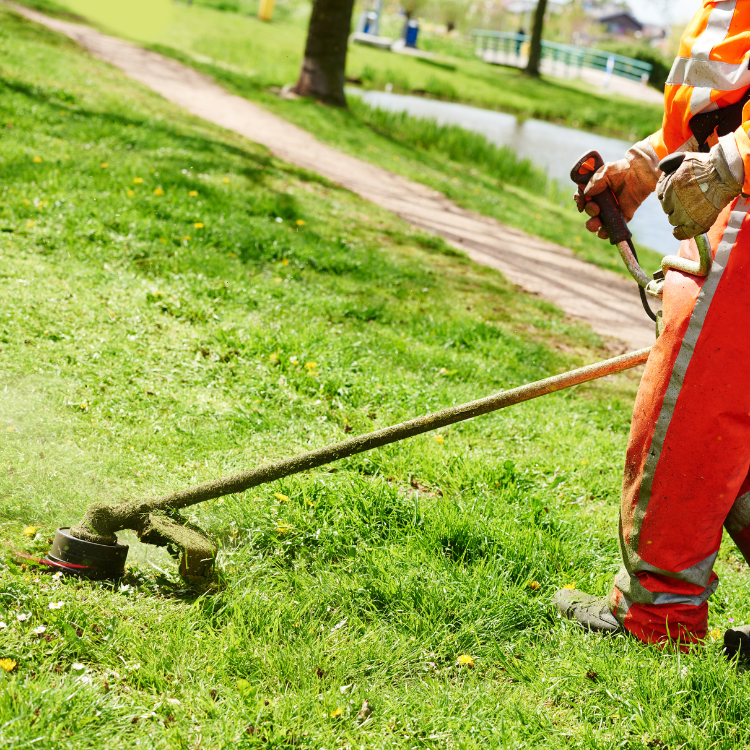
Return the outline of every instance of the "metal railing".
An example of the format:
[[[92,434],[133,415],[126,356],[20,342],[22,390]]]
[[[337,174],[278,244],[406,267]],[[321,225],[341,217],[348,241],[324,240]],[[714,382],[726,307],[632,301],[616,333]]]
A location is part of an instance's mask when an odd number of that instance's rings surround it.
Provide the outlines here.
[[[542,59],[564,64],[572,68],[590,68],[638,82],[647,83],[652,70],[652,65],[636,59],[586,47],[542,41]],[[484,59],[488,59],[492,53],[521,58],[524,45],[531,39],[527,35],[512,33],[476,30],[472,34],[476,53]]]

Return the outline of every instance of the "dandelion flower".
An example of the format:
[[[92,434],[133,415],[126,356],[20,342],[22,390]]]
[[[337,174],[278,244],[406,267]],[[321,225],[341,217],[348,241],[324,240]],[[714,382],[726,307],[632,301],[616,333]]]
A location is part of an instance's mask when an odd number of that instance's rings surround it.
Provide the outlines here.
[[[181,238],[183,241],[187,241],[191,240],[191,236],[184,236]]]
[[[105,162],[101,164],[101,168],[103,169],[107,169],[108,167],[108,163]]]
[[[26,225],[27,227],[31,227],[35,226],[36,222],[33,220],[29,220]]]
[[[289,497],[288,496],[281,493],[274,493],[274,495],[278,500],[283,501],[289,501]]]
[[[574,583],[570,584],[567,584],[562,587],[564,589],[571,589],[571,590],[575,589],[576,584]]]
[[[307,223],[303,220],[301,219],[297,219],[299,220],[296,220],[296,225],[299,226],[303,226]]]
[[[29,536],[30,537],[35,535],[37,531],[37,527],[31,526],[27,526],[29,527],[24,528],[23,533],[25,536]]]
[[[0,667],[6,672],[12,672],[17,666],[17,662],[9,658],[0,659]]]
[[[276,533],[282,534],[286,534],[294,530],[294,529],[290,524],[281,523],[275,529]]]
[[[143,183],[143,178],[137,177],[133,179],[134,184],[139,184]]]
[[[540,588],[540,584],[536,581],[533,581],[529,583],[529,588],[533,590],[537,590]]]
[[[274,278],[274,282],[276,283],[280,283],[284,280],[283,279],[279,277],[275,277],[277,278]]]
[[[201,222],[196,222],[195,221],[194,226],[196,229],[200,229],[204,228],[204,224]]]
[[[41,157],[37,156],[33,157],[33,162],[36,163],[40,163],[43,161]]]
[[[16,431],[16,427],[12,425],[7,428],[7,432],[14,432]]]
[[[64,601],[61,601],[57,602],[52,602],[48,605],[50,610],[57,610],[61,609],[64,605]],[[62,575],[60,572],[59,574],[55,574],[58,575]]]
[[[717,628],[714,628],[709,631],[709,637],[714,641],[720,638],[722,635],[721,631]]]
[[[127,195],[130,197],[134,196],[135,194],[135,193],[132,189],[128,189],[127,191]]]
[[[461,666],[474,667],[475,662],[474,661],[474,657],[467,654],[463,654],[458,657],[457,661],[457,665]]]
[[[189,196],[192,197],[197,197],[198,195],[198,191],[194,190],[190,190],[192,191],[189,191]]]
[[[164,195],[164,190],[161,188],[157,188],[153,191],[155,195],[160,196]]]
[[[222,183],[229,183],[230,181],[231,180],[227,177],[224,177],[222,181],[224,182]]]
[[[46,626],[42,625],[41,625],[32,630],[33,634],[38,635],[42,635],[46,630]]]
[[[17,613],[16,618],[19,622],[23,622],[29,620],[31,617],[31,613]]]
[[[313,369],[317,368],[317,363],[313,361],[312,361],[305,363],[305,368],[309,370],[313,370]]]
[[[289,263],[288,259],[285,258],[281,260],[282,264],[282,265],[287,266],[289,265]]]
[[[434,438],[437,443],[442,444],[446,441],[445,440],[444,436],[440,435],[438,435]]]
[[[343,712],[341,707],[337,707],[335,710],[330,713],[331,718],[337,718],[341,716]]]

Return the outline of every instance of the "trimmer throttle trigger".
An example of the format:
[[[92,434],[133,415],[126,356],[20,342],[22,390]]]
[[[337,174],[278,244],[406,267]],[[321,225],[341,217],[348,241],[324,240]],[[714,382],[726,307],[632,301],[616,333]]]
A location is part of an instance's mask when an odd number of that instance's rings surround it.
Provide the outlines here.
[[[611,189],[607,188],[599,194],[592,196],[592,200],[599,206],[600,210],[599,218],[607,232],[612,245],[616,245],[621,242],[629,240],[632,235],[619,208],[619,204]],[[583,188],[587,185],[593,175],[600,167],[604,166],[604,162],[600,154],[596,151],[590,151],[583,155],[575,164],[570,174],[572,181]]]

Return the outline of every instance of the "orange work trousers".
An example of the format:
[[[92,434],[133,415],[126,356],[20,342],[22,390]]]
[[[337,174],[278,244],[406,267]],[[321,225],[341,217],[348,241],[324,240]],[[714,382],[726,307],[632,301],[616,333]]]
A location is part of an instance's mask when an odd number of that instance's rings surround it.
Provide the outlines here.
[[[663,306],[664,329],[650,353],[636,399],[625,464],[619,532],[623,565],[615,578],[608,604],[624,628],[645,642],[679,641],[684,644],[706,637],[709,597],[719,584],[713,566],[718,553],[724,524],[744,554],[750,560],[750,289],[750,200],[740,196],[722,212],[709,234],[715,262],[705,279],[669,269],[664,285]],[[680,256],[698,260],[697,248],[693,241],[681,243]]]

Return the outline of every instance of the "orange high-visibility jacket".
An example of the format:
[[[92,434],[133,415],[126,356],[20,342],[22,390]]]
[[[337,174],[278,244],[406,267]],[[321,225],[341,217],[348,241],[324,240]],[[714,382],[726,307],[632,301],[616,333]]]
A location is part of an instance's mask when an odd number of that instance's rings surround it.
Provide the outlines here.
[[[681,39],[679,52],[671,71],[665,89],[665,111],[662,129],[650,137],[650,141],[659,159],[678,150],[696,150],[686,145],[692,135],[689,126],[689,119],[698,113],[714,110],[737,102],[750,86],[750,0],[703,0],[703,4],[687,27]],[[737,149],[744,165],[745,179],[743,192],[750,193],[750,103],[743,108],[742,126],[734,133]],[[715,133],[707,143],[714,145],[717,139]]]

